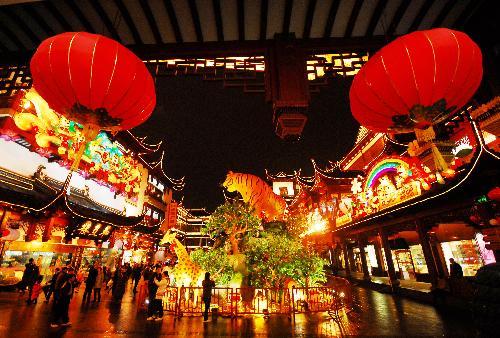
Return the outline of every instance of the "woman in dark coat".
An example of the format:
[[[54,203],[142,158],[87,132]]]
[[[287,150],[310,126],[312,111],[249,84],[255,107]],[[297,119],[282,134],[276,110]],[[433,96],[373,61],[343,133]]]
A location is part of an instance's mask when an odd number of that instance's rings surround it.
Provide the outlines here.
[[[127,279],[126,271],[127,270],[122,267],[116,270],[114,275],[113,276],[112,296],[114,302],[121,302],[123,296],[125,292],[126,285]]]

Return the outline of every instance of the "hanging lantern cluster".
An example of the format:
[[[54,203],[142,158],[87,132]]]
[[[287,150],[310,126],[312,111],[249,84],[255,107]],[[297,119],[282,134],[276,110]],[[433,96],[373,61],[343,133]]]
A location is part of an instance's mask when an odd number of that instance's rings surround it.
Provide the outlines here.
[[[354,78],[350,91],[350,103],[352,114],[360,124],[376,132],[389,132],[400,133],[415,132],[417,140],[420,144],[430,143],[437,170],[447,170],[447,165],[433,142],[436,136],[433,126],[443,121],[467,103],[479,87],[482,77],[482,57],[480,49],[467,35],[461,32],[443,28],[424,31],[417,31],[398,38],[384,47],[365,64]]]

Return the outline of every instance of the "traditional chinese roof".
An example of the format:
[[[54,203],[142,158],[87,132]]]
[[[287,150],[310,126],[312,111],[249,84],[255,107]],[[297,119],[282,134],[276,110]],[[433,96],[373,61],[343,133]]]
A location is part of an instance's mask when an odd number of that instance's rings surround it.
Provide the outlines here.
[[[493,187],[500,185],[500,156],[490,151],[478,137],[478,147],[470,163],[459,170],[455,176],[444,184],[436,187],[418,197],[366,216],[361,219],[353,221],[337,228],[333,231],[341,234],[349,232],[366,230],[366,227],[375,227],[413,221],[418,217],[426,217],[471,207],[479,196],[485,195]],[[474,126],[474,132],[477,137],[479,130]]]
[[[176,191],[182,191],[185,185],[184,181],[184,177],[178,179],[169,177],[165,172],[163,167],[164,165],[164,157],[165,153],[163,145],[163,141],[155,144],[150,144],[146,143],[147,137],[140,137],[135,135],[129,131],[123,131],[118,133],[114,137],[114,139],[121,143],[128,151],[134,153],[143,165],[148,169],[149,173],[154,175],[161,181],[169,186]]]
[[[68,194],[64,193],[63,189],[64,183],[45,176],[40,169],[33,178],[28,178],[0,168],[0,200],[5,204],[29,210],[31,212],[38,213],[47,210],[52,210],[57,209],[69,211],[73,215],[81,218],[116,226],[133,226],[141,222],[144,216],[132,217],[126,217],[123,212],[103,205],[91,198],[86,191],[71,187]]]

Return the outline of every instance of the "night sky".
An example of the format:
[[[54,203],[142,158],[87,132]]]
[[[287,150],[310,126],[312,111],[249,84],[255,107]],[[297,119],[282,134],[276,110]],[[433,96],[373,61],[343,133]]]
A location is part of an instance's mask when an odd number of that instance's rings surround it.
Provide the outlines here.
[[[242,88],[223,88],[223,82],[203,81],[199,76],[165,77],[157,79],[157,106],[151,118],[132,132],[140,136],[148,135],[153,140],[164,140],[166,153],[164,166],[168,175],[172,177],[180,177],[185,176],[184,205],[189,208],[205,207],[211,211],[224,202],[222,183],[228,170],[254,174],[265,179],[265,170],[290,172],[301,167],[303,175],[311,175],[313,171],[310,159],[314,158],[319,164],[326,164],[328,160],[338,160],[353,146],[358,127],[349,110],[348,93],[352,78],[331,80],[328,86],[322,87],[319,94],[313,94],[308,121],[300,141],[292,143],[279,139],[274,133],[271,104],[265,102],[264,94],[244,93]]]

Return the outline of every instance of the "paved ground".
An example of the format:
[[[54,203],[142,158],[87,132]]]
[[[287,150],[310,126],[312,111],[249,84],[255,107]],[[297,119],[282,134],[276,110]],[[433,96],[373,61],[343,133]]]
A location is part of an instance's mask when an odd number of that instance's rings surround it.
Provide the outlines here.
[[[82,305],[81,292],[73,299],[70,308],[70,316],[73,326],[66,329],[50,329],[48,322],[51,305],[41,301],[36,305],[27,306],[14,292],[0,292],[0,337],[163,337],[229,337],[233,336],[248,337],[322,337],[339,336],[343,333],[349,335],[401,335],[447,336],[454,337],[475,335],[470,314],[465,311],[455,313],[448,310],[438,310],[432,306],[357,287],[353,290],[356,301],[355,310],[342,322],[342,332],[337,324],[329,320],[327,314],[297,315],[294,321],[278,316],[265,319],[260,316],[251,316],[234,319],[220,318],[214,322],[203,323],[201,317],[185,317],[176,320],[172,317],[167,317],[161,322],[149,322],[145,320],[145,314],[137,309],[129,289],[121,306],[114,306],[108,301],[109,295],[99,304]]]

